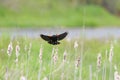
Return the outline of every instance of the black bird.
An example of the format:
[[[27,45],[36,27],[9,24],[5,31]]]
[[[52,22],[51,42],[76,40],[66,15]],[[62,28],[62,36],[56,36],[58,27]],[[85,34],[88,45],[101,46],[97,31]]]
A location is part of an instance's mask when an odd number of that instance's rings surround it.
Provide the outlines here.
[[[49,44],[56,45],[61,43],[59,42],[57,42],[63,39],[67,36],[68,33],[66,32],[63,33],[58,35],[55,35],[49,36],[41,34],[41,36],[40,34],[41,38],[48,42]]]

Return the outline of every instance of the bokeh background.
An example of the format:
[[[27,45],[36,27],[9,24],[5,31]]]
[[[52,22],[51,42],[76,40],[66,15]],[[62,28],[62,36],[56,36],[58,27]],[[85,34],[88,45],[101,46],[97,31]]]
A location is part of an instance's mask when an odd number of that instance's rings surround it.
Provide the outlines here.
[[[120,27],[120,0],[0,0],[0,80],[120,80]],[[44,40],[40,37],[40,34],[49,35],[61,34],[66,31],[68,34],[66,38],[59,42],[62,43],[56,46],[48,44],[48,42]]]
[[[0,0],[0,27],[39,27],[60,27],[82,27],[85,22],[85,27],[114,27],[119,27],[120,25],[120,0]]]

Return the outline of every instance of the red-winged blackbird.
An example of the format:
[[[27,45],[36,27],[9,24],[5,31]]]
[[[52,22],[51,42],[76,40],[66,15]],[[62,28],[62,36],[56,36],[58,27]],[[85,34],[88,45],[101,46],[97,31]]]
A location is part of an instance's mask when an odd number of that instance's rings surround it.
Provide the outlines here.
[[[61,43],[59,42],[57,42],[63,39],[67,36],[68,33],[66,32],[63,33],[58,35],[55,35],[49,36],[41,34],[41,36],[40,34],[41,38],[48,42],[49,44],[56,45]]]

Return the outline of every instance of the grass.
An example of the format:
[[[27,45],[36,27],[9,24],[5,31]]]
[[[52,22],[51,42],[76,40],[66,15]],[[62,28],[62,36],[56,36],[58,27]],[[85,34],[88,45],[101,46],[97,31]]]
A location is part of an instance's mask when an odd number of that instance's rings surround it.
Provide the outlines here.
[[[120,19],[117,17],[113,15],[108,12],[102,7],[95,5],[88,5],[84,6],[80,5],[76,7],[73,7],[69,4],[71,3],[63,4],[59,2],[58,2],[51,4],[51,6],[48,5],[49,3],[45,1],[41,2],[38,1],[34,3],[33,2],[32,0],[27,3],[29,4],[25,4],[21,2],[17,3],[19,5],[15,8],[12,8],[8,6],[0,6],[0,27],[5,27],[9,28],[14,27],[22,27],[20,28],[27,27],[25,28],[30,27],[81,27],[83,26],[83,22],[85,19],[85,25],[88,27],[95,28],[93,27],[110,26],[120,26]],[[84,8],[85,10],[85,15],[84,12]],[[21,5],[25,5],[24,7]],[[34,4],[31,4],[32,3]]]
[[[77,80],[78,76],[79,78],[79,70],[81,69],[80,66],[79,66],[77,70],[78,72],[76,74],[74,73],[75,69],[75,61],[80,55],[81,49],[80,42],[81,44],[81,39],[76,40],[72,40],[69,42],[66,40],[62,41],[62,43],[61,44],[57,46],[53,46],[40,39],[35,39],[24,37],[17,37],[12,40],[13,45],[13,49],[12,54],[10,58],[9,57],[6,52],[7,52],[7,48],[9,43],[11,40],[9,36],[2,35],[0,39],[0,73],[0,79],[3,80],[6,72],[6,67],[8,70],[9,76],[9,80],[19,80],[22,74],[23,75],[29,80],[39,80],[38,77],[40,77],[40,80],[47,76],[47,79],[50,75],[50,79],[53,80],[75,80],[74,77],[75,74]],[[113,51],[114,53],[112,63],[112,71],[111,75],[112,79],[113,80],[114,74],[114,65],[116,65],[118,69],[118,73],[120,68],[119,58],[120,54],[119,53],[120,44],[120,40],[118,40],[115,42],[114,43],[114,39],[110,39],[106,42],[105,40],[99,40],[95,39],[93,40],[85,40],[84,51],[83,55],[82,72],[82,80],[89,80],[89,65],[93,66],[92,67],[92,80],[96,80],[95,74],[96,74],[97,57],[98,53],[101,53],[102,57],[101,65],[100,70],[98,74],[98,80],[102,80],[103,72],[104,61],[105,61],[106,69],[105,67],[106,73],[106,79],[104,80],[109,80],[109,73],[110,75],[109,68],[110,64],[108,60],[108,55],[106,60],[106,55],[105,53],[107,49],[108,50],[108,54],[109,56],[110,47],[112,42],[114,48]],[[53,61],[51,66],[51,61],[52,51],[53,47],[56,48],[58,48],[58,59],[55,65],[53,65]],[[20,50],[20,55],[18,59],[19,59],[17,65],[15,63],[16,56],[15,53],[15,47],[17,44],[17,42],[19,42]],[[42,59],[42,63],[39,63],[39,51],[41,47],[41,44],[43,48]],[[66,63],[65,61],[64,68],[62,63],[63,61],[63,54],[66,49],[67,54]],[[76,48],[76,52],[73,46],[75,41],[78,41],[78,45],[80,45]],[[32,43],[29,56],[28,54],[30,44]],[[61,79],[61,74],[64,73],[63,79]],[[24,47],[26,46],[26,52],[24,48]],[[41,74],[39,76],[38,72],[39,73]],[[39,71],[39,69],[41,69],[40,72]],[[42,66],[39,65],[42,64]],[[51,76],[50,74],[51,72]],[[81,66],[81,63],[80,64]]]

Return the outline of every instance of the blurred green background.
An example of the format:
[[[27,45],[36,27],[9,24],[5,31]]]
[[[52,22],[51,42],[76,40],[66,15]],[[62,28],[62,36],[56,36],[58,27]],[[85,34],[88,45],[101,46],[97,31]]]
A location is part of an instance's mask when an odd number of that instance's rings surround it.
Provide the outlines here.
[[[0,0],[0,27],[24,27],[53,27],[57,26],[68,27],[81,27],[85,24],[86,27],[114,27],[119,27],[120,25],[120,0]]]
[[[0,0],[0,73],[0,80],[4,80],[4,75],[8,74],[9,80],[18,80],[23,75],[29,80],[37,80],[37,78],[43,79],[45,77],[50,77],[55,80],[59,80],[61,77],[61,73],[64,73],[64,80],[76,80],[78,79],[73,79],[74,76],[79,77],[80,75],[75,73],[76,71],[75,67],[75,63],[80,55],[80,66],[78,70],[82,70],[81,74],[84,80],[96,80],[96,76],[99,75],[98,80],[102,80],[105,76],[105,80],[109,79],[113,80],[114,74],[114,65],[118,66],[118,73],[120,70],[120,61],[119,63],[120,56],[119,51],[120,53],[120,40],[119,29],[108,28],[98,29],[93,30],[90,28],[107,27],[120,27],[120,0]],[[43,34],[57,33],[65,31],[69,32],[68,38],[64,41],[62,41],[60,45],[55,47],[49,44],[45,41],[41,39],[39,35],[42,33]],[[53,55],[52,50],[54,48],[58,48],[58,55],[59,57],[56,65],[51,65]],[[96,63],[98,53],[101,53],[102,57],[102,62],[99,74],[98,73]],[[7,51],[7,47],[9,46],[9,42],[13,42],[13,50],[11,58],[8,58]],[[21,47],[19,61],[15,64],[16,57],[15,53],[17,44]],[[39,63],[39,51],[41,44],[43,47],[43,58],[42,67]],[[61,64],[63,61],[63,55],[64,51],[67,51],[67,60],[65,64],[61,68]],[[109,63],[108,59],[109,53],[114,52],[113,61]],[[40,29],[45,27],[50,28],[62,27],[64,30],[54,29]],[[94,75],[89,79],[89,69],[89,65],[93,66],[92,67],[90,72]],[[75,50],[74,45],[75,41],[78,41],[78,46]],[[113,44],[113,48],[111,51],[110,45]],[[54,73],[54,70],[58,70],[57,73]],[[81,28],[85,25],[85,30]],[[71,28],[73,29],[64,29],[64,28]],[[53,76],[50,76],[52,72]],[[8,71],[6,70],[8,66]],[[23,74],[20,73],[23,71]],[[2,29],[5,28],[6,30]],[[31,29],[24,29],[29,28]]]

